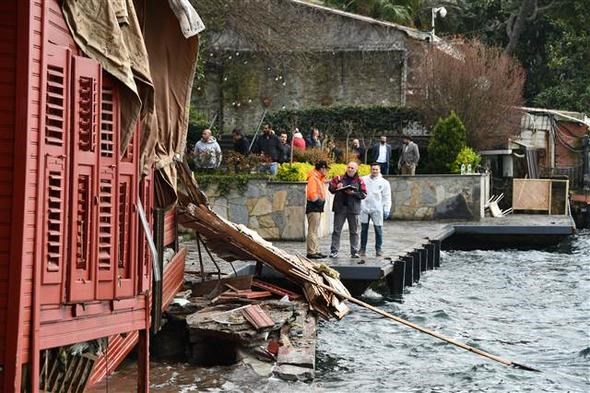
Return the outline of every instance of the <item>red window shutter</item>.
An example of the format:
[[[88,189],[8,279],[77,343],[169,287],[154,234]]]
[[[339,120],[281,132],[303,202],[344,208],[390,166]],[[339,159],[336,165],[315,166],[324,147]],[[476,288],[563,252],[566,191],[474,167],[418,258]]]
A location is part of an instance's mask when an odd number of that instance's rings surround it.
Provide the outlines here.
[[[63,293],[63,281],[66,268],[64,267],[67,253],[67,225],[66,221],[68,204],[68,143],[70,79],[70,53],[68,49],[51,44],[47,44],[46,60],[45,81],[43,92],[45,110],[43,120],[41,141],[44,170],[44,175],[41,186],[43,191],[42,197],[44,201],[42,216],[43,228],[43,252],[41,256],[42,270],[41,278],[42,288],[41,303],[46,304],[61,304]]]
[[[137,151],[134,147],[139,137],[139,127],[136,127],[134,134],[130,141],[128,149],[122,156],[119,166],[119,247],[118,270],[116,293],[116,298],[129,297],[134,296],[137,292],[137,275],[139,262],[137,257],[138,245],[137,227],[138,225],[138,216],[135,207],[138,196],[138,182],[136,181],[138,176],[138,163],[139,159]]]
[[[97,299],[113,299],[115,295],[116,263],[118,256],[117,244],[118,198],[117,176],[118,172],[117,157],[120,126],[120,106],[117,89],[115,90],[109,76],[103,73],[101,92],[101,107],[99,139],[99,177],[98,224],[98,276]]]
[[[73,120],[70,134],[73,138],[72,149],[72,185],[70,249],[70,265],[67,297],[70,302],[77,302],[94,300],[96,296],[95,289],[97,270],[97,212],[99,200],[98,191],[97,167],[98,163],[97,140],[100,127],[100,102],[101,68],[96,61],[83,57],[73,56],[73,100],[72,104]]]

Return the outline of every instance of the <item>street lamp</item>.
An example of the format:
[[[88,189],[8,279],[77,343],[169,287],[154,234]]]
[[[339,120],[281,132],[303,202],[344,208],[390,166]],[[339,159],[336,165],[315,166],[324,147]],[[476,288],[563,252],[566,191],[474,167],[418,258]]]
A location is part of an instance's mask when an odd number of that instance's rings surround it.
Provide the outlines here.
[[[432,31],[431,29],[432,41],[434,41],[435,35],[435,21],[437,14],[442,18],[446,17],[447,12],[446,8],[443,6],[439,7],[432,8],[432,12],[431,17],[432,15],[431,23]]]

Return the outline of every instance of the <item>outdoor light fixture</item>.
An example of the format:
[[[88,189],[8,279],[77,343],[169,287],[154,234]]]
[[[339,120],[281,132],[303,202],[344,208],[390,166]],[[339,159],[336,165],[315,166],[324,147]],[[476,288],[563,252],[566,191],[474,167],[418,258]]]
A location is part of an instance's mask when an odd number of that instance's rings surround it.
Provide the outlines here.
[[[437,16],[437,13],[442,18],[446,17],[447,12],[446,8],[443,6],[439,7],[432,8],[432,18],[431,23],[432,29],[431,31],[432,39],[434,42],[435,32],[435,20]]]

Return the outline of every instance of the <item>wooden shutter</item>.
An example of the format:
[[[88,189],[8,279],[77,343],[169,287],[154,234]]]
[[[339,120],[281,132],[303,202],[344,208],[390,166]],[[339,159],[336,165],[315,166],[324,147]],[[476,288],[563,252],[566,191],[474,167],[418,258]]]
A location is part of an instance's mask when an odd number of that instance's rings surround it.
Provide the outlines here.
[[[96,61],[78,56],[73,56],[73,100],[72,104],[73,118],[70,134],[73,138],[72,149],[72,189],[70,237],[70,265],[68,289],[68,301],[73,302],[89,301],[95,298],[95,287],[97,272],[96,222],[99,199],[98,194],[97,167],[98,160],[97,149],[97,141],[100,124],[100,100],[101,70],[99,65]]]
[[[45,72],[44,103],[45,108],[43,122],[41,142],[44,167],[43,187],[44,209],[42,216],[43,227],[42,279],[42,293],[41,300],[43,304],[58,304],[62,301],[63,283],[67,250],[67,233],[66,212],[68,204],[68,144],[70,67],[70,53],[68,49],[51,44],[47,44],[47,63]]]
[[[117,162],[120,127],[120,107],[118,95],[108,75],[103,75],[101,91],[101,116],[99,138],[99,177],[98,186],[99,190],[98,211],[98,276],[97,299],[113,299],[115,295],[116,266],[118,255],[117,245],[118,197],[118,167]]]
[[[126,151],[122,156],[119,166],[119,242],[118,271],[116,293],[116,298],[129,297],[136,295],[137,282],[136,278],[138,269],[137,251],[138,247],[137,236],[137,232],[138,218],[135,206],[138,196],[138,185],[136,180],[138,175],[138,162],[137,149],[134,148],[139,138],[138,129],[137,127]]]

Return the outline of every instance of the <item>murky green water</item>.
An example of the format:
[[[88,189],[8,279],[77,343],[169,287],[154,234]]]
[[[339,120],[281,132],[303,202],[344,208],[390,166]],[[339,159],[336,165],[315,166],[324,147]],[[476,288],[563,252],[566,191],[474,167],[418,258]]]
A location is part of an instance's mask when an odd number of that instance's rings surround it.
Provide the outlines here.
[[[424,275],[419,285],[409,288],[402,303],[387,301],[371,291],[365,296],[366,300],[404,318],[450,337],[517,362],[541,369],[541,374],[505,367],[386,320],[366,310],[354,306],[352,313],[341,322],[322,322],[319,332],[317,376],[312,384],[282,382],[276,379],[262,379],[242,368],[224,368],[202,369],[176,364],[152,364],[152,392],[222,391],[242,392],[503,392],[590,392],[590,234],[586,231],[558,249],[547,251],[454,251],[443,253],[441,269]],[[110,391],[125,391],[121,379],[129,376],[124,371],[110,378]]]

